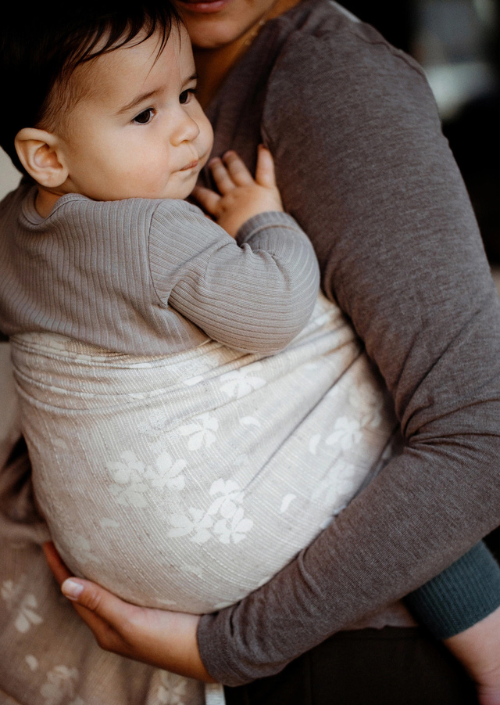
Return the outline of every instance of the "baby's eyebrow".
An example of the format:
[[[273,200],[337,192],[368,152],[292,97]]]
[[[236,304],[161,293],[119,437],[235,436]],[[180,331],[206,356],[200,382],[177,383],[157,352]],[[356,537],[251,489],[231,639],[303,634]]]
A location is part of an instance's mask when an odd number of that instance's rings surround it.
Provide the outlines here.
[[[144,101],[152,97],[160,91],[156,89],[151,91],[140,94],[133,99],[127,104],[118,110],[116,114],[120,115],[129,111]]]
[[[147,100],[162,91],[159,88],[140,94],[133,99],[127,104],[118,110],[116,114],[120,115],[127,112],[131,110],[142,102]],[[187,79],[186,83],[193,81],[198,81],[198,76],[196,72]]]

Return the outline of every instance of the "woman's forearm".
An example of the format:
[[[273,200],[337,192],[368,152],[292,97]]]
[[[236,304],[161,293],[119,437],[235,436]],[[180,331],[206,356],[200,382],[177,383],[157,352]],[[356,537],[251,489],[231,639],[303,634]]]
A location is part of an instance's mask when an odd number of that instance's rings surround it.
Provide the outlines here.
[[[412,613],[437,639],[446,640],[468,629],[492,613],[500,607],[500,566],[483,542],[480,542],[444,571],[417,590],[406,596],[405,603]]]

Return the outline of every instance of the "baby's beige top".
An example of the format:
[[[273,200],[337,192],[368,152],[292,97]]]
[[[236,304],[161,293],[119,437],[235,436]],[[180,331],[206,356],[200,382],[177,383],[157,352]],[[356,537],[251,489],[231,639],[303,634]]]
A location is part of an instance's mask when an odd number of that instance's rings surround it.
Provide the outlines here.
[[[5,198],[0,207],[0,330],[6,334],[49,331],[117,352],[152,355],[175,353],[204,344],[211,338],[236,349],[268,354],[283,348],[304,326],[313,309],[319,286],[318,265],[310,242],[291,217],[278,211],[255,216],[239,230],[237,242],[194,206],[182,201],[134,199],[98,203],[76,193],[61,197],[47,220],[38,215],[35,206],[36,187],[25,183]]]
[[[57,548],[72,572],[93,579],[127,600],[141,605],[205,613],[236,602],[284,567],[387,461],[397,424],[351,326],[336,305],[321,297],[310,316],[317,294],[317,264],[307,238],[288,215],[270,212],[249,220],[239,234],[240,246],[194,207],[182,202],[133,200],[100,204],[73,194],[61,199],[48,219],[39,218],[34,207],[34,189],[22,187],[4,202],[3,316],[6,332],[12,334],[12,359],[21,405],[22,427],[33,464],[34,491]],[[209,340],[184,314],[219,341]]]

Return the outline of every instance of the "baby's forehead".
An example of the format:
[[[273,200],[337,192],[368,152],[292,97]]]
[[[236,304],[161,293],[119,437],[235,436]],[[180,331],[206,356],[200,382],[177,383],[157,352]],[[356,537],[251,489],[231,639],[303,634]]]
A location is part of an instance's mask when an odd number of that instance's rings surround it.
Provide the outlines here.
[[[79,96],[79,100],[90,99],[107,104],[123,101],[128,102],[129,96],[150,91],[158,91],[171,85],[177,86],[182,79],[182,74],[190,68],[181,67],[179,60],[180,43],[178,33],[173,31],[165,46],[161,47],[161,37],[154,35],[144,40],[135,40],[118,48],[103,54],[78,66],[74,71],[70,80],[73,89]]]

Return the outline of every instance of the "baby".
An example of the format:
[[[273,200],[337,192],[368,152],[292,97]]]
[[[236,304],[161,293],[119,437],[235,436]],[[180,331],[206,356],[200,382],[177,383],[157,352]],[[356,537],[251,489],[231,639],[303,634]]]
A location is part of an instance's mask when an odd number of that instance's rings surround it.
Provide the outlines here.
[[[212,129],[196,99],[196,76],[188,35],[169,4],[149,2],[129,13],[119,2],[100,24],[94,7],[78,11],[79,28],[67,5],[56,8],[72,28],[50,52],[26,33],[16,71],[2,58],[12,83],[4,88],[15,108],[1,118],[1,144],[29,177],[0,205],[0,329],[11,337],[14,369],[22,406],[23,427],[33,463],[35,493],[59,551],[73,572],[94,579],[132,603],[200,613],[230,605],[272,577],[331,520],[386,463],[398,438],[396,420],[354,333],[337,307],[318,296],[318,267],[308,238],[282,209],[269,152],[260,150],[255,181],[234,153],[210,164],[219,193],[199,188],[195,195],[217,223],[186,202],[212,149]],[[32,32],[43,37],[46,8]]]
[[[46,111],[36,125],[16,131],[15,148],[25,170],[36,182],[23,185],[2,204],[2,329],[11,336],[13,362],[22,408],[23,429],[33,462],[36,497],[61,555],[76,573],[92,578],[134,603],[201,613],[233,603],[277,573],[351,498],[382,463],[397,425],[390,413],[381,414],[384,398],[355,337],[338,309],[321,298],[317,305],[318,267],[310,241],[281,207],[268,151],[261,150],[255,182],[235,154],[213,166],[221,196],[203,190],[198,194],[227,230],[182,200],[190,194],[212,148],[212,129],[197,101],[195,70],[187,31],[158,11],[164,30],[149,24],[135,36],[101,37],[98,45],[78,49],[101,54],[74,67],[68,58],[49,95]]]

